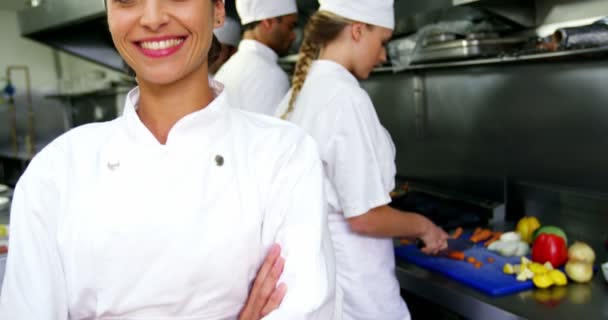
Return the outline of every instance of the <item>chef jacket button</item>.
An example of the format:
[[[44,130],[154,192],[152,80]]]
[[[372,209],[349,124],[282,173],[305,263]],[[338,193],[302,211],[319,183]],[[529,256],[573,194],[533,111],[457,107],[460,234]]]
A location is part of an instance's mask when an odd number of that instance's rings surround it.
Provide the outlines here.
[[[220,155],[216,155],[215,158],[215,162],[217,166],[223,166],[224,162],[224,158]]]
[[[119,169],[120,165],[120,161],[108,161],[107,164],[107,168],[112,171]]]

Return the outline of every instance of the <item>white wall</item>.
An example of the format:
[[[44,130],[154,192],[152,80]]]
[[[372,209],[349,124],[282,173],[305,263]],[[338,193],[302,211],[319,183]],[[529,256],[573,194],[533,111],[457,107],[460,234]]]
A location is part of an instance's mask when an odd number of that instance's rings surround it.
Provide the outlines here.
[[[6,86],[5,76],[7,67],[12,65],[27,66],[30,74],[35,126],[35,139],[38,145],[44,145],[69,128],[66,111],[67,100],[48,97],[59,92],[62,87],[63,80],[58,79],[57,65],[58,63],[63,79],[74,79],[73,83],[79,83],[77,90],[92,86],[86,81],[94,71],[101,71],[107,75],[104,82],[121,79],[122,74],[68,54],[57,52],[47,46],[25,38],[21,38],[16,11],[0,10],[0,39],[2,43],[0,47],[0,91]],[[10,75],[17,92],[15,100],[15,105],[17,110],[18,132],[21,140],[26,134],[27,123],[25,89],[25,79],[23,71],[15,71]],[[8,103],[0,92],[0,152],[4,149],[10,149],[11,142],[10,140]]]
[[[31,81],[32,99],[32,106],[34,113],[35,142],[37,145],[44,144],[65,130],[63,108],[61,102],[45,98],[46,94],[57,92],[57,80],[52,50],[42,45],[20,37],[17,16],[14,11],[0,10],[0,39],[2,43],[0,47],[0,90],[6,86],[6,67],[16,65],[28,67]],[[25,137],[27,132],[26,93],[25,73],[21,71],[14,71],[11,75],[11,79],[16,90],[15,101],[14,105],[17,111],[17,130],[20,143],[20,150],[25,150]],[[11,116],[8,101],[0,94],[0,150],[11,150],[12,143],[10,131]]]
[[[47,46],[25,38],[21,38],[18,24],[16,12],[10,11],[0,10],[0,38],[2,41],[0,48],[0,70],[3,78],[7,66],[12,65],[26,65],[30,68],[30,72],[32,79],[32,85],[38,92],[51,93],[56,93],[58,89],[58,76],[56,70],[53,54],[53,49]],[[69,54],[63,53],[59,53],[59,61],[63,78],[78,80],[85,77],[93,71],[97,70],[102,71],[112,80],[119,80],[122,74]],[[15,78],[16,85],[20,78]],[[2,81],[2,85],[6,82]]]
[[[0,10],[0,38],[2,42],[0,46],[0,64],[1,78],[5,78],[5,71],[7,66],[14,65],[24,65],[30,67],[30,75],[32,79],[32,87],[42,92],[54,92],[57,87],[57,79],[54,64],[52,50],[47,47],[29,40],[20,37],[16,12]],[[14,72],[15,77],[14,81],[17,86],[23,83],[23,72]],[[6,80],[1,80],[0,84],[3,88]]]

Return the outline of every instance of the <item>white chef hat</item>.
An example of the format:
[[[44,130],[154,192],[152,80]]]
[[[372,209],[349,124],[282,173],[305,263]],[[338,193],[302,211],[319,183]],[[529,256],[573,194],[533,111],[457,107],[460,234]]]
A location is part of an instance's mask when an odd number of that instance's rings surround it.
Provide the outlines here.
[[[225,21],[223,26],[214,30],[214,33],[220,43],[231,45],[237,47],[241,37],[241,29],[239,23],[230,17],[226,17]]]
[[[348,19],[371,24],[387,28],[393,30],[395,26],[395,20],[393,4],[394,0],[319,0],[320,6],[319,10],[323,10],[328,11]]]
[[[236,9],[243,25],[267,19],[295,13],[297,13],[297,6],[295,0],[236,0]]]

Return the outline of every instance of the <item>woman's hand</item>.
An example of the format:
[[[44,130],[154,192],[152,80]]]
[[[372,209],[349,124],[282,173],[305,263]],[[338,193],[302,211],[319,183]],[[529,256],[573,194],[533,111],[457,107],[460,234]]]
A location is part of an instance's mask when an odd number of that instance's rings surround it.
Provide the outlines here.
[[[436,254],[439,252],[447,249],[447,240],[449,236],[444,230],[437,226],[431,221],[426,218],[427,222],[423,232],[420,238],[424,243],[426,245],[420,250],[427,254]]]
[[[364,214],[347,219],[352,230],[357,233],[366,236],[390,238],[389,237],[409,238],[414,239],[419,238],[425,243],[425,247],[421,248],[422,252],[429,254],[435,254],[443,250],[447,249],[447,244],[448,234],[426,217],[420,214],[412,212],[404,212],[393,208],[388,205],[384,205],[373,209]]]
[[[277,308],[280,304],[285,295],[287,288],[283,282],[277,286],[278,280],[282,273],[285,261],[280,255],[281,248],[278,244],[274,244],[270,249],[260,269],[257,274],[254,284],[244,307],[241,311],[238,318],[240,320],[259,320]]]

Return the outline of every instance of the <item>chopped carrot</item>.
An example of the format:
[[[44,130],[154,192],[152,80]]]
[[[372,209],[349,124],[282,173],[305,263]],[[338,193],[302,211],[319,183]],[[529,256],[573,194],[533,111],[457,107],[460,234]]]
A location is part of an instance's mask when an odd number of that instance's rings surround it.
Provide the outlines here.
[[[483,230],[481,227],[477,227],[474,231],[472,235],[471,234],[471,238],[474,237]]]
[[[462,234],[463,232],[463,228],[461,227],[459,227],[452,233],[451,238],[455,239],[459,238]]]
[[[488,263],[492,263],[496,260],[494,258],[490,257],[488,257],[487,260]]]
[[[412,241],[408,239],[403,238],[405,239],[400,239],[400,243],[403,245],[408,245],[412,243]]]
[[[492,236],[492,231],[488,229],[484,229],[477,234],[478,235],[474,235],[469,239],[474,242],[478,242],[486,240]]]
[[[463,251],[449,251],[446,256],[452,259],[459,260],[463,260],[465,259],[465,255]]]
[[[474,262],[474,267],[479,269],[482,265],[482,263],[480,262],[476,262],[475,264]]]
[[[474,257],[470,256],[468,256],[467,258],[466,256],[466,261],[473,264],[477,262],[477,261]]]
[[[492,243],[498,240],[503,233],[504,232],[494,232],[492,236],[487,240],[484,242],[484,246],[487,247]]]

